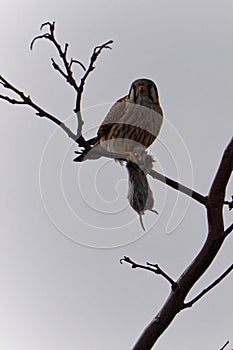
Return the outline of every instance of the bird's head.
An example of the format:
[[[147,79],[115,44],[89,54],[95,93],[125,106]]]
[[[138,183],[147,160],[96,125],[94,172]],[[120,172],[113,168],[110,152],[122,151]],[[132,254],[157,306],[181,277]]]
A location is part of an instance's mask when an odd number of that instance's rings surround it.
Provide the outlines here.
[[[154,82],[148,79],[136,79],[131,85],[128,97],[130,102],[141,104],[143,104],[143,101],[149,101],[153,103],[158,103],[159,98],[158,95],[158,91],[156,86]]]

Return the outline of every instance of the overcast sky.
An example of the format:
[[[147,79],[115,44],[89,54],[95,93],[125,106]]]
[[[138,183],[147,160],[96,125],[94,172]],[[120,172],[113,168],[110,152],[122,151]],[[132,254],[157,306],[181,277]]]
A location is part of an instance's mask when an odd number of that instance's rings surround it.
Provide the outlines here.
[[[125,168],[110,160],[104,159],[77,164],[72,162],[77,146],[49,120],[37,118],[31,109],[20,106],[12,106],[0,100],[1,121],[0,138],[1,151],[0,248],[0,348],[4,350],[110,350],[130,350],[146,326],[159,310],[169,294],[169,285],[165,280],[144,271],[131,270],[129,266],[119,264],[120,258],[126,255],[141,263],[148,261],[158,264],[176,280],[201,248],[207,233],[206,212],[202,206],[158,182],[150,179],[155,199],[155,208],[160,214],[147,213],[144,218],[146,233],[142,232],[137,215],[129,206],[127,200],[127,174]],[[133,80],[144,77],[151,79],[157,84],[164,115],[164,122],[159,137],[150,150],[155,159],[155,169],[206,195],[213,179],[224,149],[232,136],[232,17],[233,5],[231,0],[181,1],[156,0],[138,1],[127,0],[111,1],[38,1],[15,0],[2,2],[0,17],[1,73],[32,97],[36,102],[75,129],[74,95],[72,90],[51,66],[50,57],[59,59],[48,41],[37,41],[31,53],[29,46],[31,39],[40,33],[39,28],[43,22],[56,20],[56,36],[60,42],[70,44],[70,56],[87,64],[93,47],[110,39],[114,39],[113,50],[104,51],[87,83],[83,98],[84,131],[87,137],[95,135],[96,130],[114,101],[127,93]],[[183,350],[218,350],[228,339],[233,348],[232,276],[228,276],[224,281],[190,309],[179,314],[154,347],[160,350],[178,349]],[[212,266],[195,287],[189,297],[194,296],[220,275],[232,262],[232,237],[228,237]],[[232,214],[225,209],[226,226],[232,221]],[[228,199],[232,193],[232,180],[227,191]],[[79,67],[74,67],[78,78],[82,72]]]

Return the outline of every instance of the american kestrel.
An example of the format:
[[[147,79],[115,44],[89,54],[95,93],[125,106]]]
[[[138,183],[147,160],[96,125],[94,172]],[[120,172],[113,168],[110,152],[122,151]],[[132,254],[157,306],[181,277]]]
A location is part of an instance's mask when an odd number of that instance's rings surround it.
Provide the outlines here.
[[[145,150],[151,145],[158,135],[163,121],[163,113],[159,101],[159,97],[157,88],[154,82],[148,79],[138,79],[133,82],[130,88],[128,95],[120,99],[112,106],[98,130],[97,135],[98,136],[88,141],[91,145],[101,152],[101,148],[110,152],[129,155],[130,153],[134,153],[136,148],[140,147]],[[92,155],[86,155],[91,151],[85,151],[73,160],[79,162],[85,159],[96,159],[99,157],[96,152]]]
[[[158,214],[153,208],[154,203],[153,194],[149,186],[147,178],[147,174],[152,168],[152,157],[146,154],[145,150],[151,145],[158,135],[163,121],[163,113],[159,101],[158,91],[156,86],[153,81],[146,79],[138,79],[132,83],[128,95],[118,100],[111,108],[98,130],[96,137],[88,141],[89,145],[93,145],[93,150],[84,150],[82,154],[73,160],[79,162],[85,159],[96,159],[100,157],[103,150],[116,154],[116,159],[123,155],[127,160],[126,165],[129,177],[128,186],[128,199],[131,206],[139,215],[141,226],[145,230],[142,219],[142,216],[147,209]]]

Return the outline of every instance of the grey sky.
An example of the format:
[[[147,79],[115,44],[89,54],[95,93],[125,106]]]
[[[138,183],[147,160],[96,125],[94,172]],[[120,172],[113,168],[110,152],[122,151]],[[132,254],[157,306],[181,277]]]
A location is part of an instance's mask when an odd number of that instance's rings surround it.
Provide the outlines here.
[[[72,163],[76,146],[48,120],[36,118],[29,108],[11,106],[0,101],[1,119],[1,183],[0,274],[1,278],[0,301],[0,348],[6,350],[62,350],[66,349],[105,350],[129,350],[145,327],[161,307],[169,292],[169,287],[165,280],[142,271],[131,270],[128,266],[119,264],[119,260],[124,254],[142,263],[146,261],[156,262],[175,279],[180,275],[201,247],[206,235],[206,220],[204,208],[156,181],[151,181],[159,217],[149,212],[144,219],[148,233],[142,233],[137,215],[129,208],[126,196],[127,186],[125,169],[109,160],[89,161],[82,165]],[[150,149],[156,160],[154,168],[206,195],[225,147],[232,135],[232,14],[233,6],[231,1],[111,1],[20,1],[13,0],[1,4],[0,22],[1,62],[1,73],[32,97],[40,105],[75,127],[72,111],[74,104],[73,92],[51,67],[50,57],[57,58],[54,50],[47,41],[36,42],[33,52],[29,51],[29,42],[38,34],[41,22],[56,20],[57,38],[62,42],[70,42],[70,56],[87,63],[93,47],[110,39],[114,40],[113,49],[103,53],[96,65],[96,69],[88,80],[83,100],[86,135],[92,136],[113,102],[126,94],[132,81],[145,76],[156,82],[165,116],[165,120],[158,140]],[[155,347],[161,350],[179,349],[184,350],[216,350],[228,340],[233,344],[232,319],[232,279],[229,275],[221,284],[191,309],[181,313],[163,335]],[[232,262],[232,237],[229,237],[210,269],[196,286],[190,297],[199,292],[223,272]],[[232,222],[232,215],[225,209],[225,224]],[[229,185],[228,198],[232,193],[232,180]]]

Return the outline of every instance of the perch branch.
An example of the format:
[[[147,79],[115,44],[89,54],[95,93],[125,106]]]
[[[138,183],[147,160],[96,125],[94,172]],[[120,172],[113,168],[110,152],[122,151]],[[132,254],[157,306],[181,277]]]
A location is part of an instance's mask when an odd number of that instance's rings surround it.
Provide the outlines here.
[[[233,268],[233,263],[224,273],[211,284],[206,288],[203,291],[190,301],[186,303],[183,304],[183,309],[186,308],[190,308],[194,304],[207,293],[218,284],[231,272]]]
[[[162,182],[176,190],[181,192],[192,198],[197,201],[201,204],[206,205],[207,201],[207,197],[206,197],[195,191],[189,188],[170,178],[165,176],[158,172],[152,169],[149,173],[150,176]],[[90,147],[92,156],[93,154],[97,154],[108,158],[114,159],[118,159],[122,161],[126,161],[128,160],[126,154],[124,153],[109,152],[103,148],[102,149],[93,147],[92,148]],[[85,160],[91,159],[92,158],[87,158],[90,156],[89,155],[88,152],[85,156]],[[82,157],[83,153],[84,152],[75,151],[76,154],[80,154]],[[79,162],[79,156],[74,159],[75,162]]]
[[[152,264],[147,262],[146,264],[147,266],[139,264],[131,260],[132,259],[124,255],[124,258],[120,259],[120,263],[122,264],[124,262],[131,264],[131,267],[134,268],[138,268],[146,270],[162,276],[171,284],[172,289],[173,291],[176,287],[176,282],[161,269],[158,264]]]
[[[149,174],[149,175],[153,177],[153,178],[165,183],[169,186],[189,196],[194,199],[200,203],[204,205],[206,205],[207,199],[208,198],[191,189],[169,178],[165,176],[154,170],[151,170]]]

